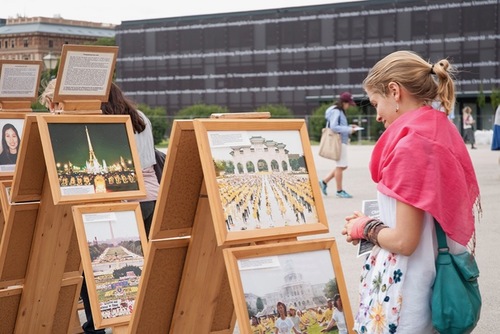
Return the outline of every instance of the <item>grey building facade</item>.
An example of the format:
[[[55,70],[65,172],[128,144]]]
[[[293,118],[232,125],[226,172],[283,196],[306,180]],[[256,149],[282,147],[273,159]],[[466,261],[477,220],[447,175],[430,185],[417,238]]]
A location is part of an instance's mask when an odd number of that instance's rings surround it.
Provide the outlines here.
[[[232,112],[252,111],[265,104],[281,104],[291,109],[296,116],[308,115],[323,101],[330,101],[344,91],[351,91],[359,103],[365,97],[361,84],[371,66],[386,55],[397,50],[414,50],[432,63],[447,57],[457,68],[457,109],[465,103],[475,104],[479,93],[487,95],[500,84],[500,3],[496,0],[467,1],[451,0],[414,1],[410,0],[374,0],[314,6],[137,21],[125,21],[116,29],[116,40],[120,48],[117,66],[117,82],[131,98],[140,103],[167,108],[167,114],[173,115],[182,108],[197,103],[224,105]],[[492,113],[491,106],[485,106],[482,113]]]

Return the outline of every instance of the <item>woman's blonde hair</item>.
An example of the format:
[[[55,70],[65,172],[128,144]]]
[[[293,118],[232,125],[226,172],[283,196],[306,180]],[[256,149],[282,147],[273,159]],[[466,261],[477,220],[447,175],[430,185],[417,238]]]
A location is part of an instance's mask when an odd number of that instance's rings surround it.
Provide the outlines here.
[[[395,82],[401,85],[411,94],[415,97],[424,101],[429,105],[434,101],[439,100],[447,115],[449,114],[454,103],[455,95],[455,88],[453,80],[453,74],[455,71],[447,59],[443,59],[434,64],[429,63],[423,59],[417,54],[411,51],[396,51],[377,62],[363,82],[363,88],[368,91],[368,89],[385,97],[389,93],[387,85],[391,82]]]
[[[56,79],[52,79],[47,85],[44,90],[44,92],[40,95],[39,100],[40,103],[50,110],[50,105],[53,101],[54,94],[56,83]]]

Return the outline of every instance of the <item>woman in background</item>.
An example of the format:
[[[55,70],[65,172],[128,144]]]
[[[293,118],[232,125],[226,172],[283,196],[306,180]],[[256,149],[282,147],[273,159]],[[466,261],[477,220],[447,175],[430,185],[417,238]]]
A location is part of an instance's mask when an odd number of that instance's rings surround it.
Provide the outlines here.
[[[115,83],[112,83],[110,90],[108,102],[102,103],[101,107],[103,114],[126,115],[130,116],[134,132],[135,139],[141,167],[146,189],[147,197],[141,200],[140,204],[146,232],[146,235],[149,236],[156,200],[158,194],[159,186],[158,180],[153,167],[156,163],[154,142],[151,123],[144,113],[137,109],[131,101],[125,97],[123,93]]]

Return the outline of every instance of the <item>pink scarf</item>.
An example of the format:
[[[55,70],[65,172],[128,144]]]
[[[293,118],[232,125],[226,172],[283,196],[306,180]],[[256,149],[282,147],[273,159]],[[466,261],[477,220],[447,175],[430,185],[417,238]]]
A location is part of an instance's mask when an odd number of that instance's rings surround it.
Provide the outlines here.
[[[463,245],[467,245],[475,230],[474,205],[479,203],[479,189],[472,163],[469,154],[463,141],[455,126],[447,118],[445,113],[435,110],[427,105],[416,110],[405,113],[389,126],[375,145],[370,162],[370,169],[373,180],[378,183],[377,189],[386,195],[430,213],[440,224],[450,238]]]

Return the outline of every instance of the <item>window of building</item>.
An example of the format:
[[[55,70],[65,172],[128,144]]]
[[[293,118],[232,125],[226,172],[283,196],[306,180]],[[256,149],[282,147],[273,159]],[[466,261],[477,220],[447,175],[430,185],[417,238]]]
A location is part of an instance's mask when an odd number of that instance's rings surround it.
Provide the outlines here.
[[[54,46],[53,40],[48,40],[48,46],[49,48],[53,48]]]
[[[7,47],[8,49],[8,42],[6,39],[4,43],[6,49]]]
[[[23,40],[23,45],[26,49],[29,45],[29,42],[27,38],[26,38],[24,39]]]
[[[15,39],[12,39],[11,42],[11,48],[15,48]]]

